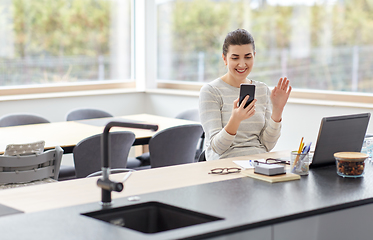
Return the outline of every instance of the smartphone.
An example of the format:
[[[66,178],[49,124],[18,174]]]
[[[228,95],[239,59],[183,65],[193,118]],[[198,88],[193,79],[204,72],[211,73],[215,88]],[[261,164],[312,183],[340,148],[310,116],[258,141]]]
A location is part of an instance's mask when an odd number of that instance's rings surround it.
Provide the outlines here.
[[[242,102],[246,96],[247,95],[249,95],[249,98],[244,107],[245,108],[254,100],[255,94],[255,85],[251,84],[242,84],[241,83],[240,88],[239,104],[240,106]]]

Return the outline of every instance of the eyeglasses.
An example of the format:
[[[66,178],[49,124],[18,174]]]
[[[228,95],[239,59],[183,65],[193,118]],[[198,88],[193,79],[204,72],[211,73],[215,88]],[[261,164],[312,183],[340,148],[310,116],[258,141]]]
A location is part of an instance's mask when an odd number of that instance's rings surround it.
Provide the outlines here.
[[[239,173],[241,170],[241,168],[232,167],[230,168],[217,168],[213,169],[208,173],[211,174],[222,174]]]
[[[283,160],[279,159],[271,158],[267,158],[266,160],[266,164],[285,164],[290,165],[290,161]]]

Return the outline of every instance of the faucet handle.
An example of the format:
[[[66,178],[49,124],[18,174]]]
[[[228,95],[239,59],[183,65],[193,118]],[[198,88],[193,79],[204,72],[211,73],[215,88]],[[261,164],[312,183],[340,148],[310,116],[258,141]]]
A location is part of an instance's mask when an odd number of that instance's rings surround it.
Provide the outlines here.
[[[112,181],[109,179],[105,179],[99,178],[97,181],[97,185],[101,188],[107,190],[111,192],[112,191],[121,192],[124,188],[124,186],[122,182],[118,182]]]

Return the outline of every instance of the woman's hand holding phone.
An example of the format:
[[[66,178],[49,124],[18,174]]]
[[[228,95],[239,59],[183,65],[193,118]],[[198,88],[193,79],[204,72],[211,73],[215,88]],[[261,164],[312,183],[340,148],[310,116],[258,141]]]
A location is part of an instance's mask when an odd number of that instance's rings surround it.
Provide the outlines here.
[[[257,100],[255,98],[245,109],[245,104],[243,104],[239,105],[239,98],[237,98],[233,103],[233,105],[232,114],[228,123],[225,127],[226,132],[227,132],[232,135],[235,135],[241,122],[242,121],[251,117],[255,114],[255,104]],[[249,99],[249,95],[247,95],[242,102],[242,103],[246,103]]]
[[[255,114],[255,104],[257,100],[256,99],[252,100],[250,104],[246,107],[245,107],[247,100],[248,102],[250,97],[251,96],[247,95],[242,102],[242,104],[240,105],[238,105],[239,101],[239,99],[237,99],[235,100],[233,109],[232,114],[233,115],[238,119],[239,119],[240,122],[251,117]]]
[[[241,121],[246,119],[249,118],[255,114],[255,104],[256,100],[254,99],[255,97],[255,90],[256,86],[253,84],[241,84],[240,87],[239,99],[238,104],[234,103],[238,110],[238,117]],[[233,112],[235,109],[234,107]]]

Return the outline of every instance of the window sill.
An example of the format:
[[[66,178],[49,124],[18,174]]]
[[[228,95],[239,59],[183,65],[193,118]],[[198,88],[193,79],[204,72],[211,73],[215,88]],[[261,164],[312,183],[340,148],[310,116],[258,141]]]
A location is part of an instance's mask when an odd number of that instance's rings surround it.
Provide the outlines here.
[[[340,107],[362,108],[369,109],[373,109],[373,104],[364,103],[354,102],[338,101],[320,100],[300,98],[294,98],[290,97],[288,101],[288,103],[294,104],[311,105],[323,106]]]
[[[311,90],[301,89],[293,89],[288,102],[292,104],[301,104],[325,106],[351,107],[356,108],[366,108],[373,109],[373,94],[367,93],[344,92],[330,91]],[[152,93],[167,94],[177,95],[194,96],[199,96],[199,91],[204,83],[189,83],[166,81],[158,81],[158,89],[154,90],[147,90],[146,92]]]
[[[14,95],[0,96],[0,102],[11,101],[24,100],[41,99],[62,98],[68,97],[87,96],[108,95],[115,94],[136,93],[141,92],[145,92],[143,91],[138,91],[137,89],[133,88],[124,88],[126,89],[120,88],[122,89],[110,89],[96,90],[76,91],[60,92],[46,93],[24,94],[18,95]]]
[[[66,83],[59,84],[41,85],[35,85],[11,87],[4,87],[0,88],[0,101],[12,101],[19,100],[38,99],[55,98],[68,97],[79,96],[100,95],[121,93],[125,93],[138,92],[135,87],[136,87],[135,81],[104,81],[106,82]]]

